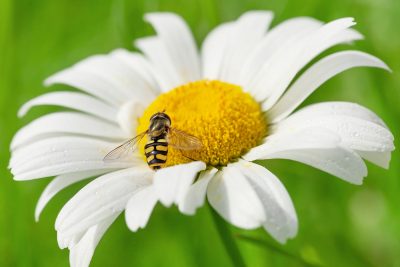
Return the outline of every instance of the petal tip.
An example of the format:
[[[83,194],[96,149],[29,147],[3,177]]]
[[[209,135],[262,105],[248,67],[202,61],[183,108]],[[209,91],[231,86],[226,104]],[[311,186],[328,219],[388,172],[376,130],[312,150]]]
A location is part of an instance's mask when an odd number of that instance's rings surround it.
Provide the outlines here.
[[[44,80],[43,85],[47,87],[48,87],[54,84],[54,79],[53,77],[55,76],[52,76],[48,77],[48,78]]]
[[[36,223],[39,222],[40,216],[40,211],[36,211],[35,209],[34,219]]]
[[[17,117],[20,118],[24,117],[27,113],[29,111],[29,107],[25,105],[24,105],[18,110],[17,115]]]

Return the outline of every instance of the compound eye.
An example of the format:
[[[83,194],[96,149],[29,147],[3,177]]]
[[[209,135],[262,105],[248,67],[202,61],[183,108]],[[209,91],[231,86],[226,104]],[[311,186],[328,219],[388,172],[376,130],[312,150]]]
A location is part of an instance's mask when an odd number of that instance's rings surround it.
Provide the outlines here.
[[[151,121],[157,116],[158,116],[158,113],[153,114],[150,118],[150,122]]]
[[[171,124],[171,120],[169,116],[168,115],[164,113],[165,118],[168,120],[169,124]]]

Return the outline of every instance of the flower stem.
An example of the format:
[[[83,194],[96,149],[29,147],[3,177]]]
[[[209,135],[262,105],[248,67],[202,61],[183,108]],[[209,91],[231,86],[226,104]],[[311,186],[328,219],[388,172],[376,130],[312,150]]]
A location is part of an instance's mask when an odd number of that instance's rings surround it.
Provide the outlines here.
[[[221,218],[219,214],[218,215],[210,205],[209,207],[213,220],[220,237],[225,249],[229,256],[234,267],[244,267],[246,266],[238,248],[230,230],[229,225]]]

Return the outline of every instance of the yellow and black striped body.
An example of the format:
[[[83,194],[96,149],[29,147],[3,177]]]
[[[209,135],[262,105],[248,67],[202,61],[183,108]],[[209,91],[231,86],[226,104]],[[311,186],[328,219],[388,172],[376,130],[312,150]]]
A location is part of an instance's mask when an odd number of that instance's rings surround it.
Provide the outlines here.
[[[168,144],[166,138],[166,134],[162,134],[162,135],[155,137],[151,137],[151,138],[147,143],[145,146],[145,153],[149,167],[153,169],[153,170],[157,170],[161,168],[166,162],[167,160],[168,148]]]

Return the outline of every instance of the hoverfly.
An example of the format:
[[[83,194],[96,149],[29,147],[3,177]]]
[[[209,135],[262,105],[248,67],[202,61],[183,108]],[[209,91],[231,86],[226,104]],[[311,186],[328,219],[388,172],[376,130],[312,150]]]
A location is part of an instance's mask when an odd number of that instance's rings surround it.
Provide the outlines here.
[[[158,112],[151,116],[149,129],[139,134],[133,138],[125,142],[108,153],[104,158],[105,161],[115,160],[120,158],[128,152],[133,152],[136,148],[141,139],[147,135],[148,141],[144,148],[145,154],[149,167],[155,170],[159,169],[167,162],[168,146],[170,146],[178,150],[196,150],[202,148],[202,143],[198,138],[178,129],[171,127],[171,118],[164,112]]]

